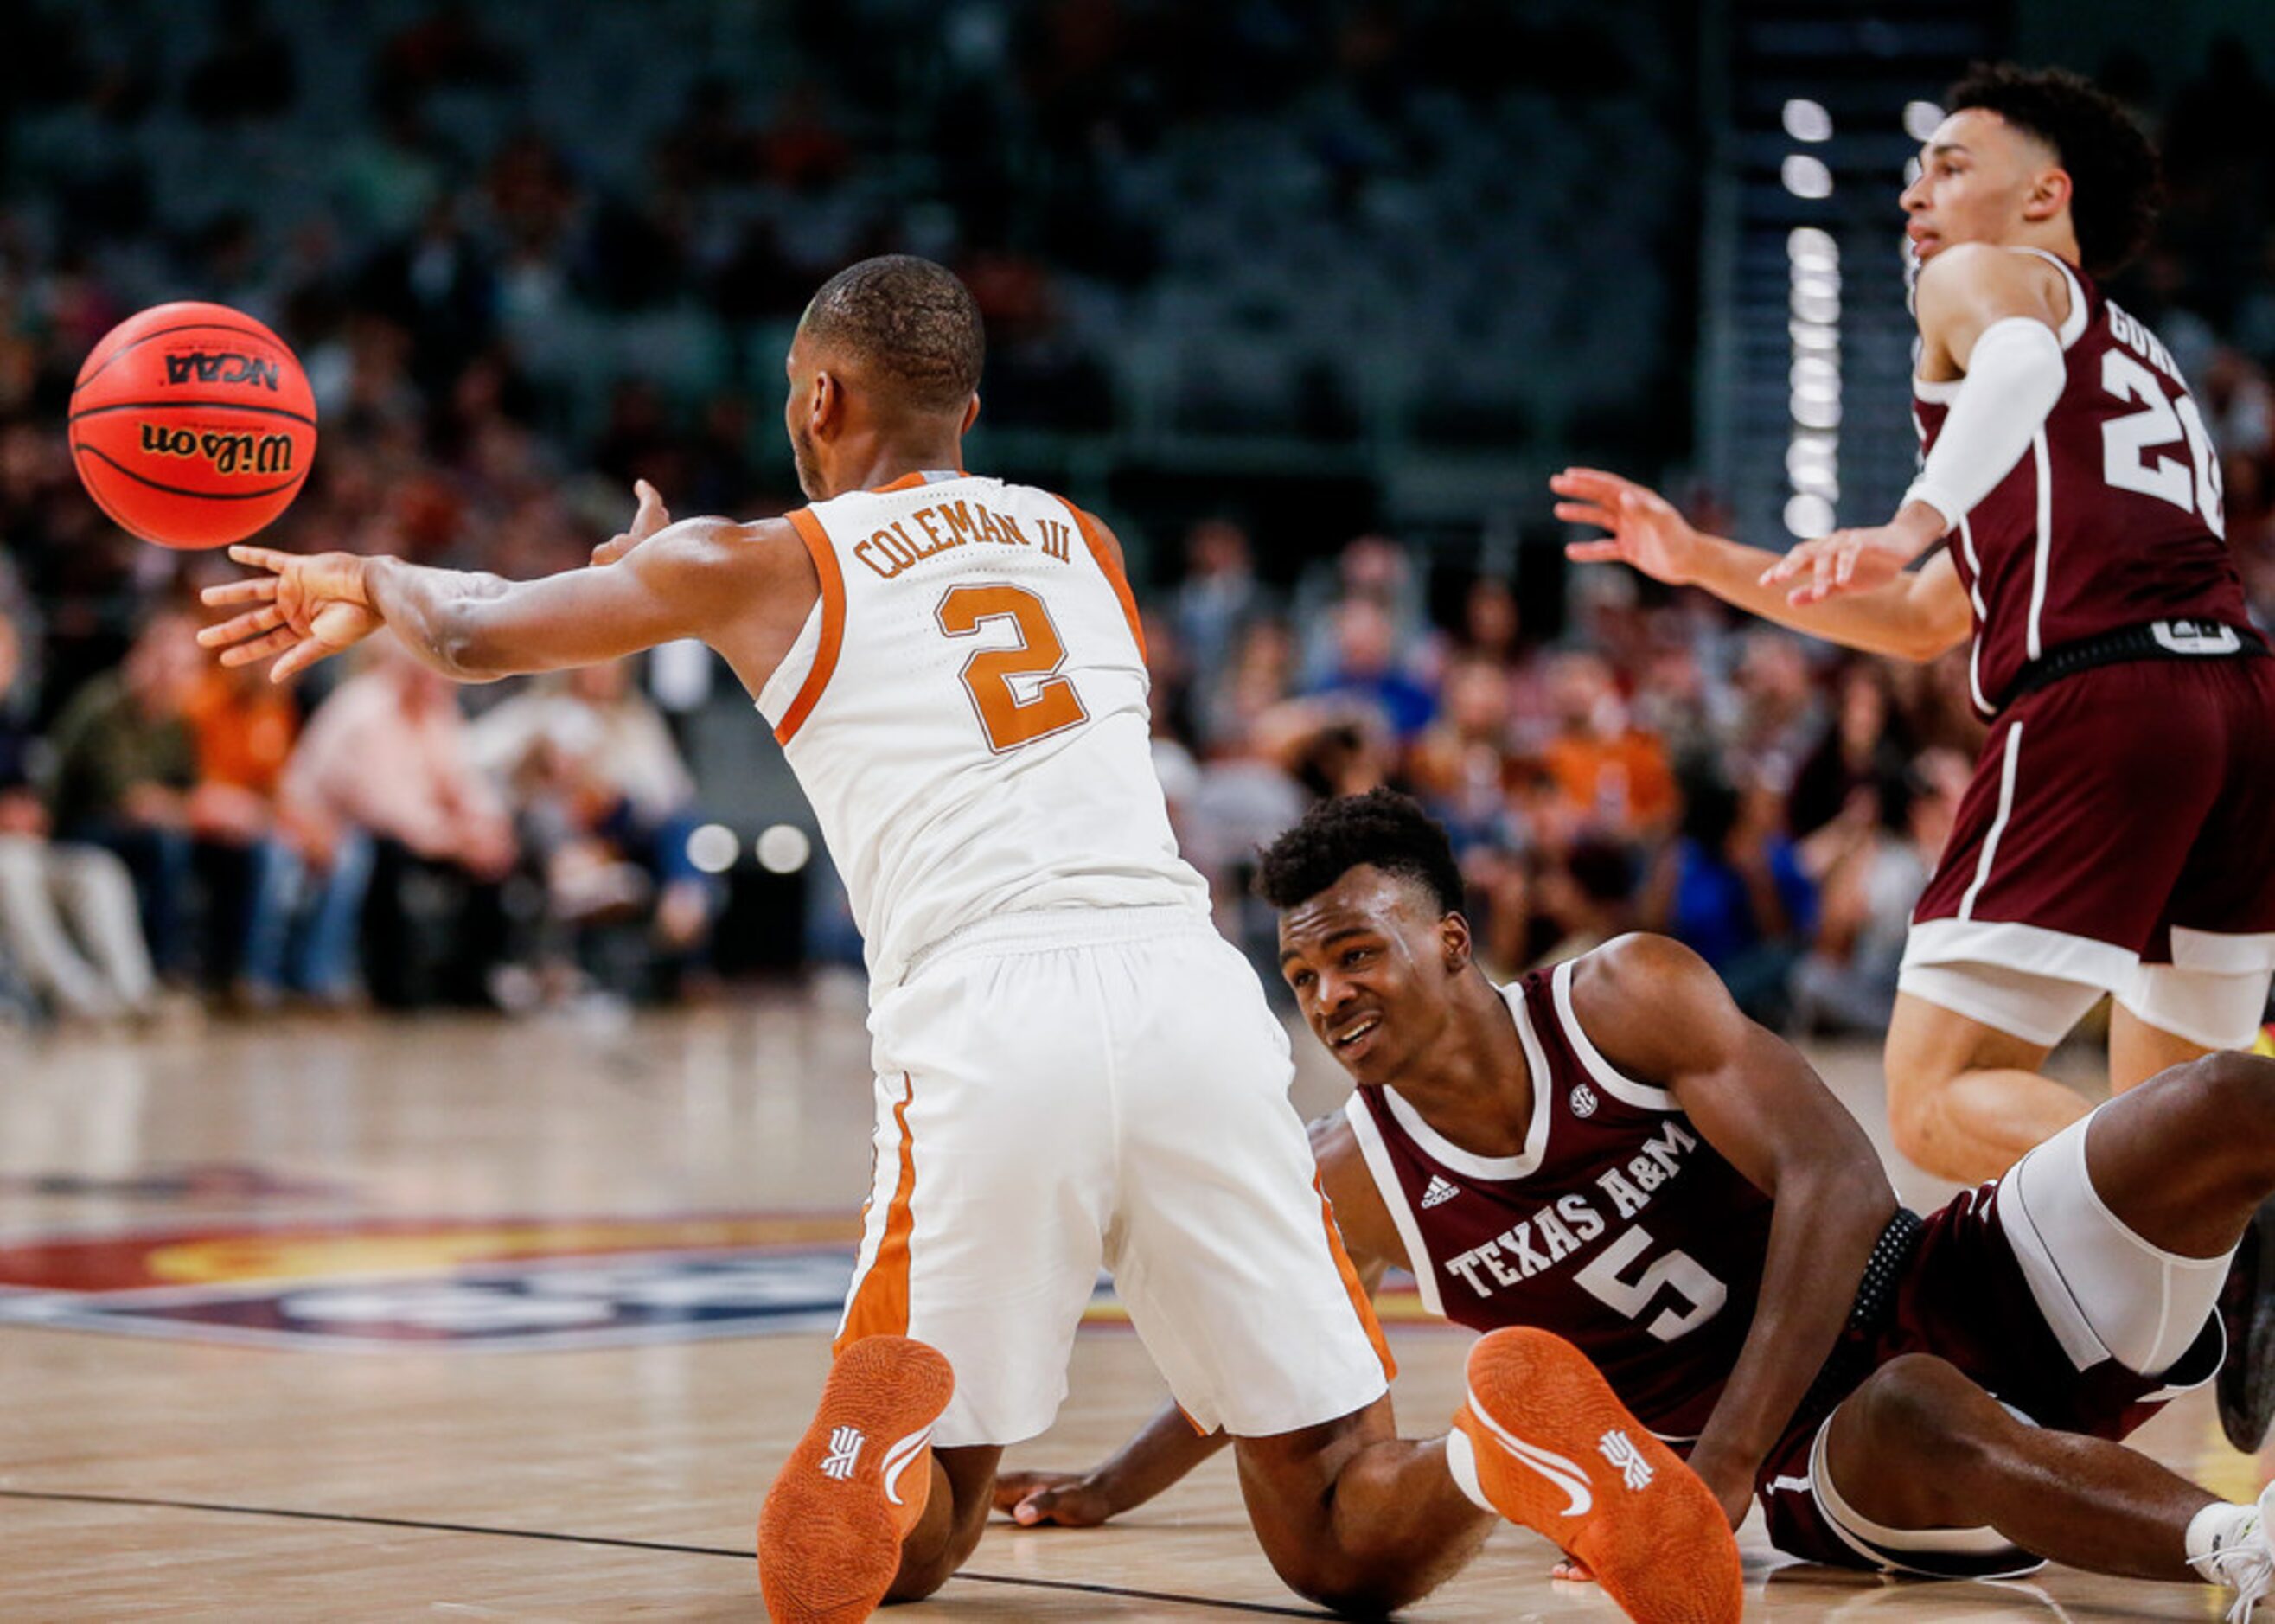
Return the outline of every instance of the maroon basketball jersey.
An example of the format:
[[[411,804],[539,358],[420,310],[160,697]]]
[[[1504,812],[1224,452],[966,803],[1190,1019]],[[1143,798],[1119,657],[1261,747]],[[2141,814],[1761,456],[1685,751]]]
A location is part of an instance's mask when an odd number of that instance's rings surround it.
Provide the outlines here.
[[[1621,1076],[1599,1054],[1572,1015],[1569,961],[1504,988],[1532,1080],[1533,1108],[1522,1155],[1483,1158],[1450,1144],[1391,1090],[1361,1086],[1346,1113],[1375,1182],[1402,1237],[1425,1307],[1480,1332],[1516,1324],[1546,1328],[1577,1345],[1645,1426],[1673,1442],[1698,1435],[1736,1359],[1753,1316],[1767,1250],[1772,1204],[1706,1143],[1667,1091]]]
[[[2249,626],[2241,580],[2225,540],[2219,465],[2199,412],[2170,353],[2142,323],[2104,298],[2091,279],[2049,253],[2040,254],[2068,278],[2071,308],[2059,332],[2067,366],[2062,394],[2022,460],[1960,523],[1948,543],[1972,604],[1976,632],[1970,668],[1976,706],[1992,715],[2024,667],[2051,649],[2117,629],[2167,620]],[[1914,415],[1924,453],[1931,449],[1961,384],[1914,379]],[[2218,631],[2181,629],[2174,636],[2220,638]]]

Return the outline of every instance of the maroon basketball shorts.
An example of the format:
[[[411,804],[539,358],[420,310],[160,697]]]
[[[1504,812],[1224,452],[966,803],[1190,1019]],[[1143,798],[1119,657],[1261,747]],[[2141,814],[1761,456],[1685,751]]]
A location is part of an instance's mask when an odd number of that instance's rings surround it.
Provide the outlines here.
[[[2123,1226],[2091,1186],[2084,1152],[2091,1115],[2030,1152],[2000,1179],[1961,1194],[1930,1217],[1881,1328],[1864,1335],[1851,1330],[1760,1470],[1755,1489],[1774,1546],[1791,1556],[1825,1564],[1954,1577],[2011,1576],[2041,1565],[1990,1528],[1908,1530],[1880,1527],[1849,1504],[1828,1469],[1825,1439],[1833,1412],[1876,1369],[1907,1354],[1946,1360],[2028,1424],[2110,1439],[2124,1439],[2172,1398],[2212,1379],[2225,1349],[2216,1304],[2229,1260],[2185,1258],[2164,1252]]]
[[[1916,911],[1901,974],[1903,991],[2037,1044],[2054,1044],[2105,992],[2150,1025],[2211,1047],[2248,1047],[2261,1016],[2275,964],[2275,658],[2140,661],[2091,668],[2022,696],[1993,723],[1937,870]]]

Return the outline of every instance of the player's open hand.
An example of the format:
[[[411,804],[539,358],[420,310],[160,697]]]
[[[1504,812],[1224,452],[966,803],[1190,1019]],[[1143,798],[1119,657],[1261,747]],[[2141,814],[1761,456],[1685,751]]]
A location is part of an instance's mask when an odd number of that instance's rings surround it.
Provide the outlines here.
[[[1946,525],[1940,512],[1923,502],[1909,501],[1887,525],[1834,531],[1828,535],[1799,543],[1760,577],[1761,585],[1789,585],[1788,602],[1799,608],[1842,594],[1871,591],[1893,582],[1942,535]]]
[[[1551,488],[1562,499],[1554,505],[1554,516],[1568,522],[1599,525],[1612,533],[1608,537],[1567,544],[1566,555],[1576,562],[1621,562],[1661,582],[1680,585],[1690,581],[1700,545],[1699,533],[1656,491],[1617,475],[1593,469],[1569,467],[1550,480]]]
[[[1114,1510],[1106,1493],[1081,1474],[1034,1471],[998,1473],[994,1495],[994,1506],[1022,1526],[1092,1527],[1107,1521]]]
[[[208,606],[222,608],[252,605],[229,620],[199,631],[198,641],[206,647],[219,649],[223,665],[239,666],[277,655],[270,680],[281,683],[314,664],[367,638],[384,623],[368,601],[364,576],[367,559],[338,552],[302,556],[241,543],[230,548],[231,560],[268,573],[207,588],[200,596]]]
[[[670,515],[658,492],[646,480],[638,480],[633,487],[637,501],[635,516],[629,528],[593,548],[590,562],[595,567],[610,565],[619,561],[644,540],[671,524]]]

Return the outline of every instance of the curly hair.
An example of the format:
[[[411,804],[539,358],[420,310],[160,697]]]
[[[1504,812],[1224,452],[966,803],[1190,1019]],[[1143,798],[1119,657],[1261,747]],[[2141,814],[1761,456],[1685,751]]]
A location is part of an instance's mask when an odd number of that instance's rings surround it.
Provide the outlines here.
[[[929,415],[959,414],[978,388],[985,357],[984,326],[976,303],[966,286],[948,268],[917,256],[893,254],[869,258],[839,271],[817,291],[801,318],[800,329],[815,341],[850,353],[890,383],[909,409]]]
[[[1413,799],[1385,787],[1357,795],[1319,802],[1261,852],[1253,888],[1261,898],[1281,910],[1297,906],[1332,887],[1350,869],[1364,864],[1418,883],[1429,892],[1443,913],[1456,912],[1462,907],[1463,889],[1460,871],[1446,833]]]
[[[2070,208],[2083,267],[2097,277],[2122,269],[2147,244],[2163,197],[2161,166],[2155,148],[2119,101],[2075,73],[2059,69],[2025,70],[2009,64],[1977,64],[1946,93],[1946,106],[1952,113],[1974,108],[1995,113],[2014,127],[2048,144],[2074,182]]]

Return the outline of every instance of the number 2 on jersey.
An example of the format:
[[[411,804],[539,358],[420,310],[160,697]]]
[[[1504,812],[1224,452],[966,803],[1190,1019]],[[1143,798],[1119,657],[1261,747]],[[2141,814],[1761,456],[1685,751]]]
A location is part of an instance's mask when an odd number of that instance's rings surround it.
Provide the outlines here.
[[[973,636],[986,622],[1011,621],[1020,641],[1009,647],[979,650],[968,657],[960,674],[993,752],[1000,754],[1087,721],[1087,714],[1069,679],[1059,674],[1067,654],[1042,598],[1025,588],[1001,583],[957,585],[944,594],[934,614],[942,632],[952,638]],[[1038,679],[1024,700],[1013,686],[1014,679]]]

